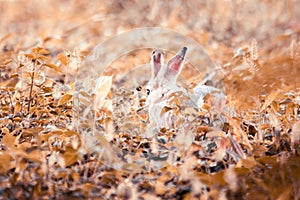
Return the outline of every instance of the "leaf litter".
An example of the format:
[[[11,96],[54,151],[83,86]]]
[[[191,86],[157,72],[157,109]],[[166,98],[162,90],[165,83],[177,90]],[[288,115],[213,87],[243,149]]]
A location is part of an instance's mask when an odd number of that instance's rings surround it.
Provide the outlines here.
[[[300,4],[292,1],[287,5],[283,2],[215,2],[176,4],[165,4],[158,1],[138,3],[136,9],[132,9],[133,2],[92,3],[82,2],[72,5],[55,1],[50,5],[38,3],[39,10],[31,2],[21,1],[17,6],[15,2],[1,2],[0,6],[6,10],[1,15],[3,30],[11,30],[0,35],[0,129],[0,187],[1,199],[68,199],[72,198],[115,199],[253,199],[300,199],[299,142],[299,68],[299,15],[296,11]],[[157,128],[155,138],[145,138],[143,134],[149,125],[146,85],[150,71],[133,71],[140,79],[130,76],[126,73],[132,66],[149,62],[152,49],[141,49],[122,56],[111,64],[104,74],[95,74],[96,78],[77,83],[74,76],[83,62],[85,57],[95,45],[115,34],[142,26],[160,26],[178,31],[202,44],[217,66],[217,75],[203,84],[217,87],[226,94],[226,105],[233,110],[224,110],[213,94],[206,95],[201,108],[186,105],[190,97],[180,92],[171,93],[160,111],[160,117],[164,116],[170,126]],[[187,55],[187,61],[181,75],[192,85],[197,85],[204,77],[193,75]],[[25,12],[24,7],[33,9],[32,16]],[[118,16],[127,17],[128,21],[119,20]],[[263,10],[266,5],[270,10],[260,11],[256,4]],[[46,16],[43,10],[47,10],[52,16]],[[254,20],[253,13],[260,13]],[[169,8],[167,12],[160,12],[164,8]],[[58,20],[61,15],[66,21]],[[201,10],[202,17],[195,10]],[[79,14],[78,8],[85,11]],[[149,15],[141,14],[147,10]],[[81,89],[75,91],[79,84]],[[69,12],[61,12],[67,8]],[[18,34],[22,29],[24,34]],[[26,25],[19,22],[25,21]]]

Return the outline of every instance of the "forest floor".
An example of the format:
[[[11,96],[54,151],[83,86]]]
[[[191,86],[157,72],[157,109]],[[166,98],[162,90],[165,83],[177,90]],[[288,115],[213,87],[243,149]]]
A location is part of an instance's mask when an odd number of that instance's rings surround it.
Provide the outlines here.
[[[197,1],[193,2],[127,1],[12,1],[0,1],[0,199],[300,199],[300,44],[299,40],[300,28],[300,1]],[[145,86],[150,76],[150,55],[155,48],[163,48],[168,59],[184,46],[188,47],[185,65],[179,78],[179,83],[189,90],[206,78],[203,84],[215,86],[226,95],[226,104],[219,105],[213,94],[205,96],[202,108],[184,104],[188,97],[177,92],[172,93],[166,106],[161,111],[161,115],[173,113],[173,127],[158,127],[155,137],[145,137],[149,122],[148,110],[145,104],[147,97]],[[206,76],[215,73],[212,78]]]

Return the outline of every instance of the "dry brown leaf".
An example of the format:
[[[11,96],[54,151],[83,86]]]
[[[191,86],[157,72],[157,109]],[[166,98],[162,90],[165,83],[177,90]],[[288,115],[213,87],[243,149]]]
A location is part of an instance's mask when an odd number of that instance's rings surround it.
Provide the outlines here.
[[[51,94],[53,92],[53,88],[51,87],[42,87],[43,92],[47,94]]]
[[[5,173],[9,170],[14,166],[12,162],[13,160],[12,156],[8,153],[3,151],[4,152],[0,152],[0,161],[1,159],[0,166],[0,175],[1,173]]]
[[[14,79],[9,79],[5,81],[1,82],[0,83],[0,88],[14,88],[16,86],[20,79],[18,78],[12,78]]]
[[[42,54],[47,55],[51,53],[47,50],[41,47],[37,47],[33,49],[32,48],[32,53],[38,54]]]
[[[61,98],[58,102],[58,106],[60,106],[65,104],[74,96],[70,94],[66,94],[61,97]]]
[[[22,105],[19,101],[17,102],[16,103],[14,107],[14,114],[15,114],[21,111],[22,107]]]
[[[226,133],[225,132],[216,130],[212,130],[212,131],[207,132],[205,136],[209,138],[218,137],[224,137],[225,139]]]
[[[15,149],[15,145],[16,137],[15,138],[12,134],[8,133],[10,134],[7,134],[3,137],[2,142],[7,148],[11,150]]]
[[[268,150],[267,147],[263,146],[264,145],[253,144],[253,156],[258,157],[260,157],[264,156],[266,151]]]
[[[263,130],[270,128],[270,124],[263,124],[259,125],[258,129]]]
[[[1,38],[0,39],[0,44],[6,40],[10,37],[11,37],[11,35],[13,34],[9,33],[5,35]]]
[[[273,92],[267,96],[267,97],[264,104],[263,105],[260,110],[260,112],[262,112],[269,106],[270,106],[275,99],[278,95],[280,91],[278,90],[275,92]]]
[[[78,183],[80,180],[80,174],[77,172],[72,172],[71,176],[72,178],[75,182],[76,183]]]
[[[167,190],[166,186],[162,183],[164,182],[158,182],[154,185],[156,193],[160,195],[164,194]]]
[[[42,155],[40,150],[36,147],[31,147],[33,146],[29,143],[25,142],[18,146],[18,150],[15,150],[16,154],[25,158],[29,160],[37,162],[41,162],[43,161],[43,157],[40,156]]]
[[[248,157],[246,158],[241,160],[241,166],[251,170],[256,166],[257,166],[257,163],[255,159],[253,158],[255,157]]]
[[[68,166],[73,164],[78,161],[79,158],[77,150],[70,147],[68,148],[67,148],[65,152],[62,155],[64,159],[65,165]]]
[[[208,111],[212,110],[211,109],[211,106],[209,104],[205,103],[202,105],[202,108]]]
[[[252,146],[249,141],[248,138],[247,134],[244,132],[236,121],[228,115],[226,114],[228,120],[231,127],[233,127],[233,131],[235,135],[236,135],[238,140],[241,139],[241,142],[251,149],[252,149]]]
[[[64,54],[58,54],[57,57],[61,63],[65,66],[68,66],[69,62],[67,56]]]
[[[52,69],[53,69],[58,72],[63,73],[63,70],[59,67],[51,63],[45,63],[44,65]]]
[[[20,133],[21,137],[34,137],[38,136],[38,134],[44,129],[41,127],[33,127],[35,128],[30,128],[23,130],[21,134]]]
[[[12,62],[12,59],[8,59],[4,61],[3,64],[4,65],[6,65]]]
[[[37,59],[37,55],[33,54],[23,54],[28,58],[33,59]]]
[[[38,59],[38,61],[44,61],[48,60],[48,57],[43,55],[36,55],[36,59]]]
[[[164,106],[161,111],[160,116],[161,117],[163,117],[166,113],[167,112],[171,110],[172,110],[172,108],[167,106]]]

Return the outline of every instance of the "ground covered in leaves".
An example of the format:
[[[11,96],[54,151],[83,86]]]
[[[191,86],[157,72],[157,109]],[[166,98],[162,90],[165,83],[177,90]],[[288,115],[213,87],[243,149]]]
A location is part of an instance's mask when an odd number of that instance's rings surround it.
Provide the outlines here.
[[[300,193],[300,82],[299,78],[300,50],[299,40],[300,26],[299,3],[294,1],[196,1],[192,3],[148,1],[115,1],[111,2],[85,1],[68,2],[54,1],[0,1],[0,8],[0,199],[218,199],[300,199]],[[170,29],[192,39],[203,47],[216,66],[213,70],[218,75],[204,83],[216,86],[227,95],[227,109],[221,111],[211,95],[207,95],[202,109],[184,105],[187,97],[179,93],[171,94],[171,104],[163,109],[163,113],[172,111],[176,117],[174,128],[161,127],[154,139],[142,137],[148,126],[148,111],[144,105],[147,93],[144,89],[149,71],[132,71],[133,68],[149,62],[152,49],[147,47],[122,54],[119,58],[109,65],[104,73],[97,75],[99,79],[80,82],[77,77],[91,77],[85,59],[96,45],[123,32],[142,27],[160,27]],[[189,63],[189,54],[187,54],[187,63],[181,74],[188,83],[186,87],[192,87],[204,78],[193,73],[189,67],[198,63]],[[97,84],[93,91],[77,90],[80,83],[83,89],[87,84]],[[168,49],[170,56],[179,49]],[[117,47],[121,49],[127,45],[125,41]],[[104,52],[109,55],[118,51],[111,51]],[[136,77],[143,81],[135,84]]]

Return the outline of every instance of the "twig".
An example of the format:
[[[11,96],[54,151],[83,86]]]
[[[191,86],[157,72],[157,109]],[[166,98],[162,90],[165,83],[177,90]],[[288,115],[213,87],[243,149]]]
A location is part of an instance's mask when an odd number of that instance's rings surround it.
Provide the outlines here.
[[[36,60],[34,60],[33,68],[31,76],[31,80],[30,91],[29,96],[28,111],[28,115],[30,111],[31,102],[32,98],[32,92],[33,88],[34,78],[35,72]]]

